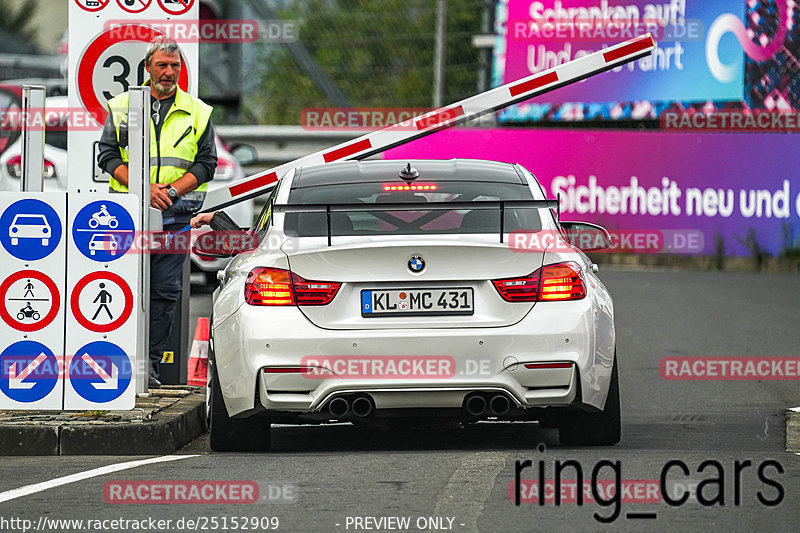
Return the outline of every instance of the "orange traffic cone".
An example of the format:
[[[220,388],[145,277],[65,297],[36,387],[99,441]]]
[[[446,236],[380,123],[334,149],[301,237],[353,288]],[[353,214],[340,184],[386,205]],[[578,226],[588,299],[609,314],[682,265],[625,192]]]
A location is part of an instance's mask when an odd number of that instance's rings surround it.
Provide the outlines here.
[[[206,317],[198,317],[197,322],[188,362],[187,377],[187,385],[205,386],[207,382],[207,372],[209,341],[209,319]]]

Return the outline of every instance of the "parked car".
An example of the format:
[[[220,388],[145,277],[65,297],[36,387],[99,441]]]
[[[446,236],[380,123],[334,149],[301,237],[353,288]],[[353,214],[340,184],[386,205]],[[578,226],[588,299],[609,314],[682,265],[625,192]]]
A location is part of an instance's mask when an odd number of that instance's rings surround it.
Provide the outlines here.
[[[48,97],[66,96],[67,82],[63,79],[21,79],[7,81],[0,83],[0,117],[3,117],[0,121],[0,154],[4,153],[20,136],[19,128],[12,128],[8,117],[15,117],[21,108],[23,88],[23,84],[40,85],[46,86]]]
[[[67,131],[50,129],[45,131],[44,166],[44,188],[46,192],[68,190],[67,177]],[[21,140],[17,134],[13,141],[0,156],[0,191],[19,191],[20,187],[19,181],[22,174],[21,161]],[[218,135],[216,141],[218,164],[214,178],[208,187],[211,189],[225,186],[231,182],[244,177],[243,167]],[[201,258],[192,254],[191,261],[192,270],[205,274],[207,282],[216,284],[217,271],[224,268],[229,260],[216,258]],[[241,226],[247,228],[252,224],[255,213],[254,200],[248,200],[226,208],[226,213]],[[18,92],[14,92],[13,85],[4,92],[0,85],[0,107],[5,100],[8,106],[19,106],[21,101],[21,86]],[[46,98],[46,107],[57,112],[68,108],[67,96],[56,96]],[[247,154],[247,146],[242,152]]]
[[[561,442],[567,445],[612,445],[620,440],[620,410],[616,358],[613,302],[590,259],[567,239],[567,231],[596,232],[595,247],[609,246],[609,232],[589,224],[560,222],[537,179],[521,166],[485,160],[340,162],[292,170],[275,185],[254,227],[261,244],[257,250],[235,256],[226,269],[212,309],[207,400],[212,449],[219,451],[270,449],[270,424],[346,422],[397,427],[422,422],[466,423],[489,420],[534,420],[558,426]],[[549,235],[555,245],[522,253],[508,244],[514,232]]]

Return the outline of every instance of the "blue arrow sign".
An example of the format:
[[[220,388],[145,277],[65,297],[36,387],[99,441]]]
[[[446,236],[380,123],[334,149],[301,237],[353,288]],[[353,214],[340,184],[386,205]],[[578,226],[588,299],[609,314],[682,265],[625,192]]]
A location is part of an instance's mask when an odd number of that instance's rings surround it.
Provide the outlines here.
[[[87,258],[100,262],[109,262],[121,257],[133,246],[135,235],[135,228],[133,220],[127,210],[118,203],[108,200],[100,200],[88,204],[77,213],[72,225],[73,243]]]
[[[81,347],[72,358],[69,367],[69,377],[71,385],[78,394],[86,400],[96,403],[107,403],[117,398],[129,387],[132,376],[132,365],[129,357],[120,347],[112,343],[104,341],[96,341]]]
[[[26,340],[14,343],[6,348],[0,355],[0,389],[7,397],[18,402],[31,403],[42,399],[48,395],[55,387],[59,377],[59,369],[58,360],[49,348],[38,342]]]
[[[0,216],[0,244],[13,256],[19,259],[28,261],[42,259],[54,251],[60,241],[62,233],[62,224],[56,211],[49,205],[41,200],[29,198],[17,201],[9,206]]]

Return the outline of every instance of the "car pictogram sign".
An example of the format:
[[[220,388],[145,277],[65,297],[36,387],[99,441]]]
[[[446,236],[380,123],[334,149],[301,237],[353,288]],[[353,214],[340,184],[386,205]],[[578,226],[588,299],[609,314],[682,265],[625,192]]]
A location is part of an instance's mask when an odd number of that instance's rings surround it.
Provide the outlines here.
[[[0,242],[7,252],[16,258],[26,261],[33,261],[45,258],[57,248],[62,236],[62,223],[56,211],[46,203],[37,199],[28,198],[17,201],[5,209],[0,217]]]
[[[73,241],[77,249],[88,258],[100,262],[109,262],[118,259],[126,253],[134,243],[135,229],[133,219],[126,209],[119,204],[109,200],[98,200],[87,205],[77,213],[72,224],[72,231]]]

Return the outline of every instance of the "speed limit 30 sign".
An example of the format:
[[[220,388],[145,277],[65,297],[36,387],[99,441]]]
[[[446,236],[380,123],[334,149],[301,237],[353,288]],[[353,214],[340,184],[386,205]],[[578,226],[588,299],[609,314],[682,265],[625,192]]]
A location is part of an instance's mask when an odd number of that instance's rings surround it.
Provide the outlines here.
[[[88,116],[97,117],[95,128],[83,127],[81,131],[69,130],[68,187],[71,192],[107,192],[107,183],[96,183],[94,177],[102,174],[96,166],[96,143],[100,137],[107,114],[107,102],[115,96],[128,90],[130,86],[143,84],[148,78],[144,62],[147,43],[155,37],[163,34],[163,25],[171,23],[196,23],[199,15],[198,1],[165,2],[156,0],[97,0],[100,5],[74,0],[69,7],[69,108],[74,109],[85,109]],[[181,89],[193,95],[197,95],[198,46],[196,42],[178,42],[184,59],[178,84]],[[103,7],[92,12],[86,8]]]
[[[78,90],[83,107],[93,115],[104,121],[107,115],[107,102],[117,94],[127,91],[131,85],[142,85],[147,78],[143,49],[143,45],[164,33],[150,27],[137,24],[129,24],[113,27],[105,31],[92,41],[82,55],[77,78]],[[189,68],[182,68],[178,84],[182,90],[189,91]],[[128,36],[127,40],[119,39]]]

